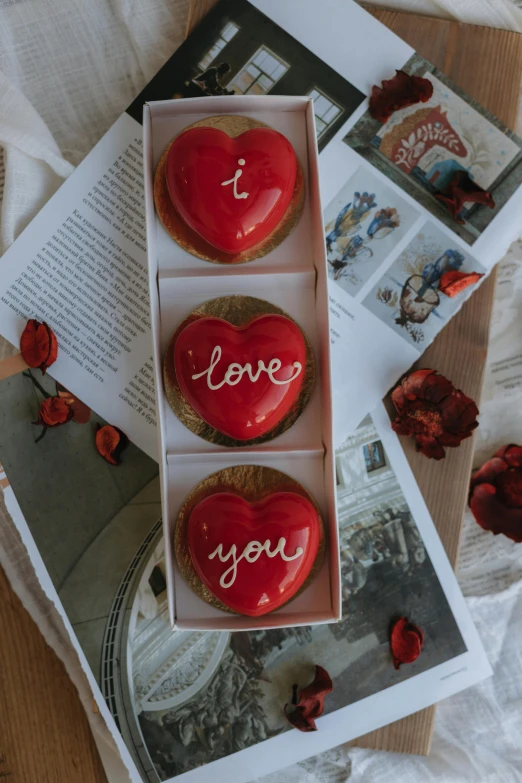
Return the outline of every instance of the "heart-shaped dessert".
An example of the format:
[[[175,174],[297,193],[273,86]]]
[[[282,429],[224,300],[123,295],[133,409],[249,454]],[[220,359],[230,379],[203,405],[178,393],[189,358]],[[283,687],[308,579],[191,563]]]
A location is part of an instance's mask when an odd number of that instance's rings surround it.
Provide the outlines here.
[[[300,328],[288,317],[277,314],[266,314],[255,318],[245,325],[237,327],[222,319],[213,317],[203,317],[190,322],[177,336],[174,346],[174,365],[177,381],[184,397],[202,419],[221,433],[237,440],[252,440],[272,430],[286,415],[295,403],[303,384],[307,355],[306,343]]]
[[[317,557],[322,536],[322,525],[314,505],[306,498],[296,493],[285,491],[271,494],[253,504],[233,492],[218,493],[205,498],[194,507],[189,518],[187,535],[189,552],[197,575],[216,598],[232,610],[241,614],[256,617],[277,609],[293,597],[305,582]]]
[[[172,143],[167,154],[166,175],[169,194],[176,211],[189,226],[213,246],[227,253],[236,254],[253,247],[271,234],[284,217],[292,199],[296,181],[297,161],[292,145],[281,133],[269,128],[254,128],[234,138],[219,129],[210,127],[195,127],[182,132]]]

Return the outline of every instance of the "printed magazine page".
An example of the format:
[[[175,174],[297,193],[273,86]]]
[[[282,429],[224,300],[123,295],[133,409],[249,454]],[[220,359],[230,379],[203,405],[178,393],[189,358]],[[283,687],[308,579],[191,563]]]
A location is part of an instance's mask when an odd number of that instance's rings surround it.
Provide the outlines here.
[[[157,463],[132,444],[117,471],[100,458],[93,445],[93,429],[101,421],[94,413],[89,422],[51,430],[37,443],[40,429],[34,426],[44,389],[55,394],[55,381],[26,372],[0,382],[0,459],[22,511],[17,524],[44,590],[60,611],[101,710],[135,781],[196,780],[253,780],[419,710],[486,677],[491,673],[455,578],[396,436],[391,432],[382,406],[347,438],[336,453],[338,516],[341,540],[344,619],[334,624],[246,633],[171,631],[168,619]],[[291,731],[282,711],[295,682],[309,682],[315,664],[324,665],[335,683],[314,734]],[[389,648],[389,621],[403,614],[425,631],[424,651],[414,663],[394,669]]]
[[[419,355],[472,292],[473,287],[451,300],[439,292],[440,275],[449,270],[488,272],[518,232],[522,213],[520,140],[447,81],[443,75],[351,0],[324,0],[321,26],[316,24],[316,4],[311,0],[283,3],[273,0],[221,0],[75,171],[4,256],[0,294],[0,332],[16,346],[27,317],[48,321],[59,339],[60,354],[52,375],[156,459],[157,453],[146,260],[142,174],[142,110],[144,101],[192,96],[238,94],[310,95],[315,105],[331,291],[334,392],[339,442],[348,434]],[[391,77],[397,67],[430,79],[435,87],[431,101],[401,110],[383,127],[368,116],[366,97],[374,84]],[[457,171],[463,170],[494,195],[495,208],[464,204],[461,225],[450,219],[434,194]],[[205,262],[194,257],[194,274],[205,274]]]

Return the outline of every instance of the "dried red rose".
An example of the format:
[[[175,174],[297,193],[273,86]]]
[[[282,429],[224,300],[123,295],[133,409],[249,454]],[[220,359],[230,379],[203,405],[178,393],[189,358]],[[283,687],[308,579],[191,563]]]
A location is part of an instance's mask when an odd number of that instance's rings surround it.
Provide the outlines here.
[[[109,463],[115,465],[119,465],[121,460],[121,454],[128,444],[128,438],[122,431],[111,425],[99,426],[96,432],[95,439],[96,447],[100,455]]]
[[[384,123],[398,110],[420,102],[424,103],[432,97],[433,91],[433,85],[428,79],[410,75],[401,70],[397,70],[392,80],[384,80],[381,87],[373,85],[369,103],[369,113],[375,119]]]
[[[23,358],[29,367],[34,368],[39,368],[44,375],[46,371],[56,360],[58,352],[58,344],[57,339],[52,330],[45,322],[41,323],[35,319],[30,319],[27,324],[21,336],[20,343],[20,350]]]
[[[45,398],[41,403],[36,424],[41,425],[46,428],[53,428],[64,424],[71,420],[73,416],[72,410],[66,401],[57,396]]]
[[[522,447],[512,444],[502,447],[472,476],[469,500],[470,508],[478,524],[484,529],[490,531],[495,535],[503,534],[518,544],[522,541]]]
[[[72,420],[77,423],[84,424],[90,420],[91,413],[91,409],[70,392],[61,385],[57,383],[57,395],[66,402],[73,411]]]
[[[400,617],[392,626],[390,637],[390,646],[395,670],[399,669],[401,664],[410,663],[414,662],[419,656],[423,646],[424,640],[424,635],[422,630],[414,624],[409,622],[406,617]]]
[[[478,425],[476,418],[479,412],[475,402],[459,390],[455,389],[450,380],[430,369],[424,369],[416,371],[405,377],[392,393],[391,398],[398,414],[392,425],[393,430],[399,434],[415,438],[417,450],[422,452],[425,456],[439,460],[445,457],[444,447],[457,447],[463,439],[469,437]]]
[[[467,171],[460,170],[454,174],[448,188],[438,193],[434,194],[436,198],[446,206],[454,219],[461,225],[465,222],[460,214],[465,203],[471,202],[487,206],[491,208],[495,208],[495,202],[490,192],[483,189],[472,179]]]
[[[315,670],[315,676],[313,682],[299,692],[299,698],[297,698],[297,685],[293,685],[294,695],[291,705],[286,704],[284,709],[285,715],[292,726],[303,732],[317,731],[315,719],[323,713],[324,709],[324,699],[326,695],[332,691],[333,687],[332,681],[328,673],[323,667],[316,665]]]
[[[478,282],[484,275],[480,273],[472,272],[469,273],[452,270],[442,274],[439,284],[439,290],[444,294],[451,298],[456,296],[470,286]]]

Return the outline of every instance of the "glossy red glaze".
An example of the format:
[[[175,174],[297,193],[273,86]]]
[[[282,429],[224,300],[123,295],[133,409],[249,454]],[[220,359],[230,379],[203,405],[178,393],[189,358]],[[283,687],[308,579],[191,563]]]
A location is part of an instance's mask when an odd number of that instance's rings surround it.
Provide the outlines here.
[[[220,432],[238,440],[249,440],[267,433],[281,421],[295,402],[303,382],[306,365],[306,343],[300,328],[290,319],[282,315],[270,314],[254,318],[246,326],[236,327],[221,318],[205,317],[188,324],[177,337],[174,348],[174,363],[177,379],[183,395],[202,419]],[[276,358],[282,363],[278,370],[275,362]],[[271,374],[259,367],[272,368]],[[298,362],[302,369],[295,366]]]
[[[195,569],[200,579],[219,600],[235,612],[254,617],[263,615],[280,607],[294,595],[304,583],[316,559],[322,534],[317,511],[308,499],[292,492],[279,492],[268,496],[253,505],[235,493],[220,493],[206,498],[196,505],[189,518],[188,531],[188,546]]]
[[[171,144],[167,158],[166,174],[169,193],[175,209],[187,224],[213,246],[227,253],[236,254],[255,246],[270,234],[282,219],[291,201],[295,185],[297,166],[295,153],[289,141],[281,134],[273,129],[261,128],[248,131],[235,138],[215,128],[193,128],[181,133]],[[239,170],[238,180],[222,185],[236,176]]]

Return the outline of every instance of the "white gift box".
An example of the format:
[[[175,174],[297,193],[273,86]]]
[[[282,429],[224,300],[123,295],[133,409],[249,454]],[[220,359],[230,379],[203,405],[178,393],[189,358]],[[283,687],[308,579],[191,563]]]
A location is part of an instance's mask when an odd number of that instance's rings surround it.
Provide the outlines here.
[[[221,96],[152,102],[144,106],[143,141],[151,316],[158,420],[159,456],[170,621],[173,627],[190,630],[254,630],[332,622],[341,618],[339,546],[336,513],[334,456],[332,430],[329,317],[325,247],[319,186],[318,161],[313,103],[310,98],[263,96]],[[316,364],[316,384],[309,404],[295,424],[280,436],[261,445],[230,448],[214,445],[194,434],[179,421],[167,401],[163,384],[163,358],[176,327],[199,305],[211,299],[237,293],[263,299],[281,308],[298,323],[311,344]],[[207,476],[230,466],[247,464],[272,467],[294,478],[311,494],[320,507],[326,533],[326,554],[318,574],[298,597],[274,612],[255,618],[224,612],[206,603],[188,587],[177,568],[172,543],[179,508],[195,486]],[[208,117],[229,114],[247,116],[281,132],[292,143],[304,173],[305,201],[302,215],[294,231],[268,255],[244,264],[227,265],[210,263],[193,256],[178,245],[163,228],[154,208],[153,181],[156,166],[167,144],[185,128]]]

